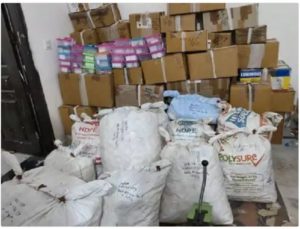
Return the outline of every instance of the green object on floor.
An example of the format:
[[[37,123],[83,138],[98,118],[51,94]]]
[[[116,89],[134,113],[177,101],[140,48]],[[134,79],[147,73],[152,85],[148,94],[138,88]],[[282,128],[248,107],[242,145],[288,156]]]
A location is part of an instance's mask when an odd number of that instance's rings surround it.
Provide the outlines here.
[[[198,222],[198,223],[201,223],[197,226],[206,225],[211,225],[212,221],[212,207],[209,203],[205,202],[202,202],[201,206],[201,210],[202,218],[204,218],[200,220],[202,222]],[[197,217],[201,218],[197,215],[199,211],[199,204],[197,203],[195,203],[190,211],[187,216],[187,218],[188,222],[192,222],[197,223],[197,221]]]

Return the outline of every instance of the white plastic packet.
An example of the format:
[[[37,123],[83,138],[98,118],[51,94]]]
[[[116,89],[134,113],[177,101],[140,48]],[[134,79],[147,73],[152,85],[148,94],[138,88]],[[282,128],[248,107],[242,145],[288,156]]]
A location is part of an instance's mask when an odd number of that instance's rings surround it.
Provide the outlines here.
[[[138,167],[115,171],[109,174],[109,177],[104,180],[113,185],[113,189],[112,194],[104,198],[104,211],[100,226],[159,226],[159,213],[161,196],[165,185],[167,176],[171,166],[170,162],[166,160],[162,160],[153,163],[148,167]]]
[[[102,118],[100,124],[100,148],[102,156],[103,167],[104,171],[111,171],[121,169],[125,169],[132,166],[148,166],[153,162],[159,159],[159,154],[161,150],[162,141],[158,129],[159,125],[156,113],[131,107],[122,107],[116,109]]]
[[[276,128],[272,126],[262,126],[254,133],[246,129],[233,130],[226,133],[220,134],[210,139],[210,143],[213,143],[214,147],[218,153],[223,172],[225,179],[226,192],[229,199],[242,201],[265,202],[275,202],[277,198],[277,195],[275,187],[271,153],[271,143],[261,134],[274,131]]]

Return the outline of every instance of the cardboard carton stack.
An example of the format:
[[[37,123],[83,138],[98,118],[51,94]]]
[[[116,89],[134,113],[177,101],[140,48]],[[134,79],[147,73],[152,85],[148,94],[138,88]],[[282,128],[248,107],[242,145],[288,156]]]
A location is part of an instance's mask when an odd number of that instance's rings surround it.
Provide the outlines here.
[[[233,106],[249,108],[259,113],[266,111],[283,112],[290,112],[293,108],[294,91],[290,87],[290,69],[286,63],[282,62],[278,64],[279,42],[275,39],[267,39],[267,26],[258,24],[258,4],[227,9],[224,3],[169,3],[167,15],[163,12],[137,13],[129,15],[129,22],[122,21],[116,4],[105,4],[95,9],[90,9],[86,6],[81,8],[81,12],[69,13],[75,32],[70,35],[80,44],[97,44],[98,51],[95,55],[94,71],[89,71],[89,74],[60,73],[59,78],[65,108],[70,110],[70,106],[90,106],[92,111],[95,107],[138,106],[147,102],[154,102],[163,100],[163,90],[178,90],[181,94],[196,93],[210,97],[219,97],[230,102]],[[274,137],[275,141],[280,138],[280,130]],[[284,101],[280,105],[275,101]]]

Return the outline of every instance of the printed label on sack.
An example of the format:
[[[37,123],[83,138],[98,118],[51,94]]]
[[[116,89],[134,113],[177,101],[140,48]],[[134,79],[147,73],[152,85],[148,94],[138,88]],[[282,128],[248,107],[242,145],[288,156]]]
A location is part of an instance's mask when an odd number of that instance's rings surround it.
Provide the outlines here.
[[[258,156],[256,153],[250,154],[233,155],[223,154],[219,153],[219,159],[221,162],[225,162],[231,165],[252,165],[256,167],[257,167],[263,158],[264,155],[262,155]]]
[[[125,198],[130,201],[135,201],[142,198],[142,196],[139,192],[137,185],[132,184],[129,182],[123,181],[125,182],[121,182],[118,186],[117,191],[123,198]]]
[[[247,121],[248,116],[251,114],[251,111],[248,111],[242,108],[237,108],[235,112],[226,119],[226,122],[230,122],[237,126],[237,127],[241,128],[246,127]]]
[[[73,139],[76,139],[77,141],[92,140],[98,141],[99,135],[99,122],[94,122],[89,124],[87,123],[80,123],[77,125],[75,124],[73,132]]]
[[[192,177],[193,178],[199,179],[202,175],[203,171],[203,167],[201,163],[201,162],[192,161],[188,161],[183,163],[182,169],[185,175],[188,175]]]
[[[198,128],[194,127],[196,126],[194,125],[198,123],[194,121],[189,121],[183,120],[185,121],[181,120],[183,121],[178,121],[177,124],[176,128],[173,135],[175,141],[176,140],[186,140],[195,139],[195,138],[200,136],[198,133]]]
[[[231,173],[226,175],[227,178],[225,180],[226,191],[230,197],[230,195],[236,196],[234,195],[244,196],[248,196],[252,198],[254,196],[261,194],[264,190],[264,178],[263,174],[255,173]]]
[[[26,206],[26,204],[22,202],[17,198],[15,198],[9,204],[8,203],[4,209],[2,206],[2,221],[6,220],[11,220],[11,222],[13,222],[13,218],[20,216],[21,216],[23,211]]]
[[[120,142],[124,141],[125,134],[127,133],[128,129],[128,125],[127,121],[123,121],[119,123],[117,123],[115,132],[113,134],[113,140],[115,147],[118,147],[119,143]]]

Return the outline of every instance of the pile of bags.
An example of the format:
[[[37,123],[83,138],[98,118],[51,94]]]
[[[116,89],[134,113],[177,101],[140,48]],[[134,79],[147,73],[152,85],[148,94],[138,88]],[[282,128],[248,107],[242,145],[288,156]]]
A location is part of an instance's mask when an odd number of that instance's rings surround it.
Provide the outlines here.
[[[198,201],[203,180],[203,161],[207,162],[207,175],[203,201],[212,207],[212,224],[229,225],[233,223],[233,216],[228,199],[233,200],[263,202],[273,202],[277,200],[272,167],[270,137],[283,117],[275,113],[268,112],[262,115],[240,108],[234,108],[218,98],[208,98],[197,95],[180,95],[175,91],[166,91],[167,105],[163,102],[142,104],[141,108],[135,107],[123,107],[112,109],[103,109],[93,118],[84,114],[80,117],[74,114],[70,117],[74,122],[72,129],[72,144],[64,147],[60,141],[55,142],[57,148],[46,157],[43,166],[23,173],[13,155],[5,152],[5,158],[17,175],[12,181],[6,182],[2,185],[3,224],[11,226],[99,226],[158,226],[160,222],[167,223],[184,223],[191,208]]]

